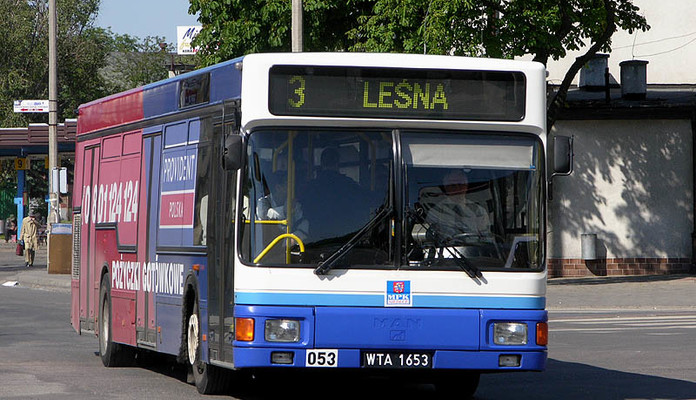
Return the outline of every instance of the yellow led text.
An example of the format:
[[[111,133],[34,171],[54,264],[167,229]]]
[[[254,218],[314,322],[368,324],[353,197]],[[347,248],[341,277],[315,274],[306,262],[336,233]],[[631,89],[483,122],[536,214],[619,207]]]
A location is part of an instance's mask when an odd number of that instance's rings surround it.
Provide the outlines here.
[[[390,108],[424,110],[433,110],[437,107],[442,110],[448,110],[448,105],[447,98],[443,84],[419,83],[411,83],[405,79],[397,84],[390,81],[381,81],[377,82],[365,81],[364,85],[363,100],[363,108]]]

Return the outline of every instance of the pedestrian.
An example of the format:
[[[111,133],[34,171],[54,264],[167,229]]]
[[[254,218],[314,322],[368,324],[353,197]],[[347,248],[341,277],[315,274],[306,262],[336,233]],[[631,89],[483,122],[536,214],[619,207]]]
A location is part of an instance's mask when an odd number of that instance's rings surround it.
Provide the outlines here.
[[[17,228],[16,221],[14,215],[10,215],[7,219],[6,222],[5,227],[5,242],[7,243],[10,239],[12,236],[17,234]]]
[[[32,211],[28,217],[26,217],[22,220],[21,231],[19,237],[24,243],[25,253],[24,251],[25,259],[25,267],[29,267],[33,266],[35,251],[38,247],[38,239],[40,227],[39,223],[36,219],[36,213]]]

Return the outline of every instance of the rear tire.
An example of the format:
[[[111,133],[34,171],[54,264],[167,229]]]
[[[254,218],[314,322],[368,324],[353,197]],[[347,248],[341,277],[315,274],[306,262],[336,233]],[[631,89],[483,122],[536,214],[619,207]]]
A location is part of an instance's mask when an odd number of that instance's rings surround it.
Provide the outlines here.
[[[196,297],[192,312],[187,319],[186,334],[188,359],[192,373],[196,388],[200,394],[216,394],[222,392],[225,387],[225,371],[219,368],[204,362],[201,358],[201,326],[198,300]]]
[[[438,398],[447,399],[472,399],[478,387],[480,379],[480,372],[476,371],[458,371],[456,372],[449,372],[439,377],[435,384],[436,393]]]
[[[134,349],[117,343],[114,343],[112,339],[112,307],[109,276],[104,274],[101,282],[100,289],[98,322],[99,324],[99,333],[98,337],[99,343],[99,351],[102,362],[105,367],[113,367],[128,366],[132,365],[134,358]]]

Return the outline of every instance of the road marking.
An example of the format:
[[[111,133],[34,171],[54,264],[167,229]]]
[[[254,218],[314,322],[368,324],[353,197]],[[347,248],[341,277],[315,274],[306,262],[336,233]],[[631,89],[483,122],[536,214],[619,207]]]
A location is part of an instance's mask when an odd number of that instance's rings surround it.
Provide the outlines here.
[[[603,331],[618,331],[645,330],[651,328],[637,327],[597,327],[595,328],[550,328],[550,332],[580,332]],[[696,329],[696,325],[690,325],[688,326],[663,326],[659,328],[660,330],[673,329]]]
[[[641,316],[627,316],[616,315],[612,316],[604,317],[553,319],[549,319],[550,332],[554,333],[563,332],[610,333],[624,331],[641,331],[647,334],[670,335],[678,335],[682,333],[675,331],[696,329],[696,315],[675,315]]]
[[[662,320],[685,319],[691,319],[696,320],[696,315],[674,315],[672,316],[651,316],[639,317],[617,316],[598,318],[586,318],[564,319],[550,319],[549,321],[550,323],[559,322],[590,322],[611,321],[644,320]]]

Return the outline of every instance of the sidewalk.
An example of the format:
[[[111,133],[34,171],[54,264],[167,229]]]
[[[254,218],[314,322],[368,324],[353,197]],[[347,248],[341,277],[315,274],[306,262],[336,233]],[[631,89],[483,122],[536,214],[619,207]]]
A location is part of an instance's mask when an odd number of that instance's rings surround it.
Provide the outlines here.
[[[45,245],[40,246],[36,253],[33,267],[28,268],[24,266],[24,257],[15,255],[16,243],[5,243],[3,238],[0,242],[0,285],[10,282],[17,282],[19,286],[24,287],[38,288],[46,290],[66,292],[70,293],[71,277],[69,274],[48,274],[46,261],[47,257],[47,249]]]
[[[547,292],[547,309],[551,311],[592,310],[650,310],[692,310],[696,313],[696,275],[660,275],[652,276],[601,277],[571,278],[555,278],[549,280]],[[70,292],[71,278],[70,274],[48,274],[46,266],[46,246],[41,246],[37,252],[34,267],[25,269],[23,257],[15,256],[15,244],[5,244],[3,239],[0,243],[0,285],[6,282],[17,282],[20,287],[30,287],[63,292]]]
[[[559,278],[549,279],[547,291],[547,309],[551,311],[586,310],[659,310],[663,311],[672,310],[691,310],[696,312],[696,275],[655,275],[653,276],[591,277],[581,278]]]

